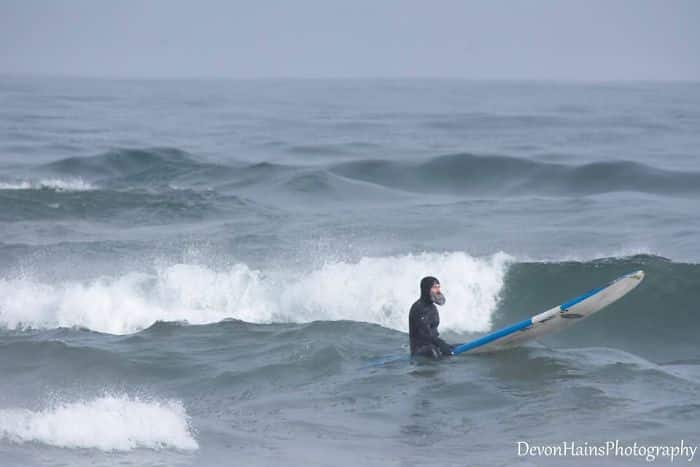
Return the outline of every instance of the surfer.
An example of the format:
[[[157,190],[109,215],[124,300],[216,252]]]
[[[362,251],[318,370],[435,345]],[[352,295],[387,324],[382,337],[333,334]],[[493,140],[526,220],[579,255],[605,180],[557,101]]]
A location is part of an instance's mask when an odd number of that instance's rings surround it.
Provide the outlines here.
[[[442,306],[445,302],[445,298],[440,289],[440,283],[435,277],[429,276],[423,278],[420,283],[421,296],[412,306],[409,313],[409,331],[411,356],[423,356],[437,359],[446,356],[452,356],[452,347],[443,340],[438,337],[439,315],[436,304]]]

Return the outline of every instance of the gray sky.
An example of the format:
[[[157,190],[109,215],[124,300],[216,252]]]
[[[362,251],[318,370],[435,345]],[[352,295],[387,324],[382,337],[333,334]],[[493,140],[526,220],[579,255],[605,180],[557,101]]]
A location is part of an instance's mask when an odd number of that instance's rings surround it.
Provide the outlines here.
[[[612,0],[414,1],[383,0],[191,1],[166,0],[118,1],[84,0],[68,1],[0,0],[0,73],[25,73],[128,77],[457,77],[482,79],[643,80],[700,80],[700,0]]]

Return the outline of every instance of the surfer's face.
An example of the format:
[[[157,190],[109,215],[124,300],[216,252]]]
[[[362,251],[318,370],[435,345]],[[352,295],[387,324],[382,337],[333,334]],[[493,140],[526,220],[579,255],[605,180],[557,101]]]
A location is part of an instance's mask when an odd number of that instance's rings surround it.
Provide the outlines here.
[[[434,303],[441,306],[445,304],[446,300],[444,296],[441,292],[440,284],[439,283],[435,283],[432,287],[430,291],[431,298]]]

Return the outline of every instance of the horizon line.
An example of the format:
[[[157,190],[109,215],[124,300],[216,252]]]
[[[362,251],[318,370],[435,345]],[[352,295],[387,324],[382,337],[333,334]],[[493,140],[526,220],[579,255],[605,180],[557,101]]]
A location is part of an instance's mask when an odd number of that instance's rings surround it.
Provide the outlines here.
[[[319,76],[285,75],[271,76],[267,75],[253,76],[193,75],[168,76],[164,75],[137,75],[133,74],[113,75],[66,73],[27,72],[23,71],[9,72],[0,72],[0,78],[46,78],[69,79],[86,79],[112,81],[403,81],[454,81],[477,82],[531,83],[594,84],[642,84],[663,83],[686,84],[700,83],[700,78],[572,78],[550,77],[483,77],[424,75],[381,75],[347,76],[337,75]]]

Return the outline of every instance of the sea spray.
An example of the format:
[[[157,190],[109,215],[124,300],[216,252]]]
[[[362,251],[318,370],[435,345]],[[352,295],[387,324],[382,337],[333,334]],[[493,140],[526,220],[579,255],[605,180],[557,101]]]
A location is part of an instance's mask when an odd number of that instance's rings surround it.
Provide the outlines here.
[[[407,329],[407,310],[418,295],[418,283],[421,277],[430,274],[440,277],[450,301],[442,310],[442,328],[458,331],[488,331],[511,258],[502,252],[485,258],[476,258],[462,252],[450,252],[381,257],[366,257],[357,262],[330,262],[309,273],[298,276],[274,271],[267,274],[239,263],[224,270],[213,270],[203,265],[181,264],[159,267],[153,273],[131,272],[118,277],[100,277],[87,282],[40,283],[27,278],[0,279],[0,325],[10,329],[34,328],[81,327],[112,334],[126,334],[140,331],[159,321],[184,321],[194,324],[212,323],[231,318],[257,323],[284,322],[305,322],[317,320],[351,320],[368,322],[403,331]]]

